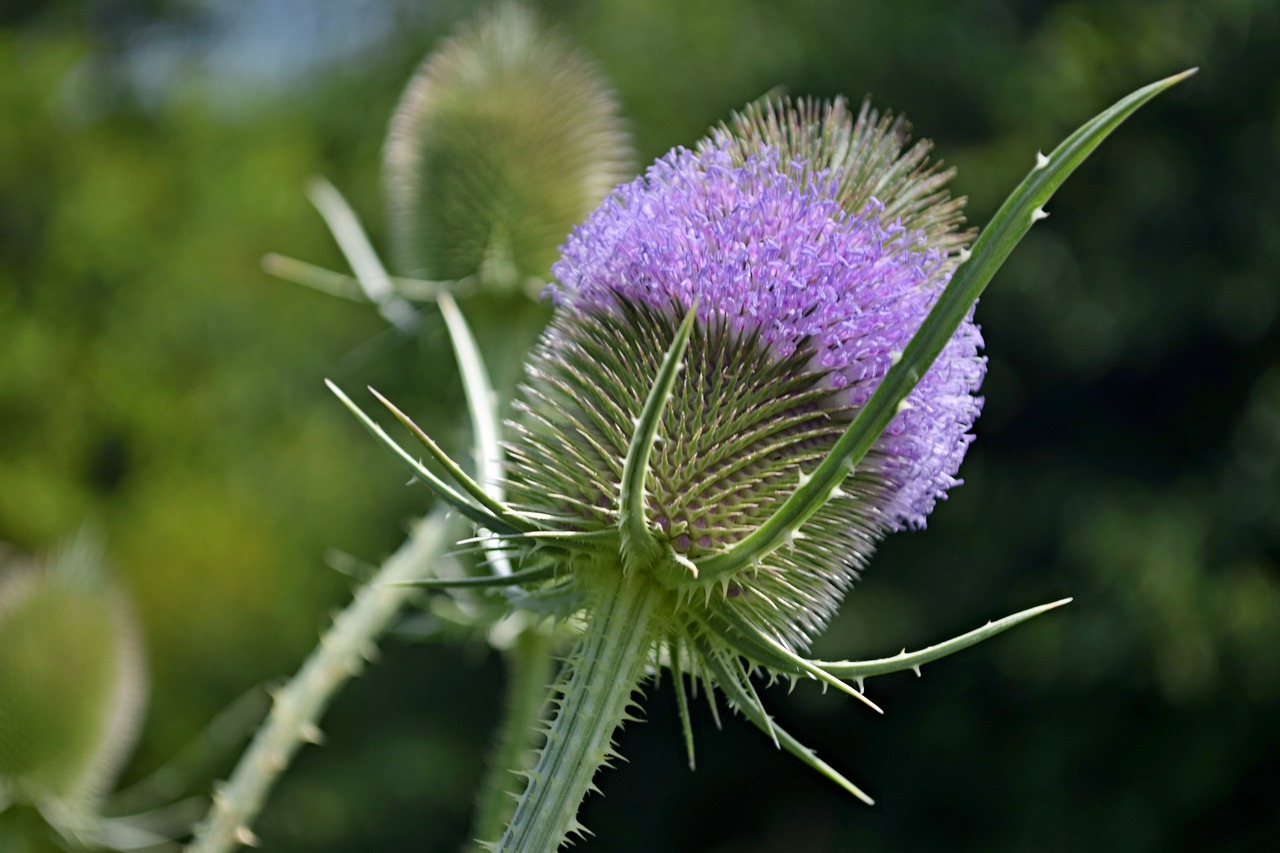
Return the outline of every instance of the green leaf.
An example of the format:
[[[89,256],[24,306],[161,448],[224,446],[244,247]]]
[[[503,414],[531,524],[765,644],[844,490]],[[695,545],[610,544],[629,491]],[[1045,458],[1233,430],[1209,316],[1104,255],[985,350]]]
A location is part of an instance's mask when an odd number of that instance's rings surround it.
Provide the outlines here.
[[[485,510],[499,520],[506,528],[522,532],[526,532],[533,529],[533,525],[516,516],[509,507],[499,501],[473,479],[450,457],[419,427],[410,418],[373,388],[368,389],[406,428],[410,430],[437,463],[441,465],[453,480]]]

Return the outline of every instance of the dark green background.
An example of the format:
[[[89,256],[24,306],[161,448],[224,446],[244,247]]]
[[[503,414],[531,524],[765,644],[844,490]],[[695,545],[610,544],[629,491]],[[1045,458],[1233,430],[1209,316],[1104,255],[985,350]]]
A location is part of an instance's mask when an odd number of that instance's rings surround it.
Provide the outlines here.
[[[619,737],[626,764],[604,775],[582,818],[597,835],[583,849],[606,851],[1068,851],[1269,850],[1280,840],[1280,8],[1273,0],[1067,2],[742,0],[565,1],[543,9],[595,58],[618,92],[644,163],[775,85],[796,94],[873,96],[877,105],[905,112],[960,174],[954,185],[980,225],[1034,160],[1080,122],[1138,85],[1197,64],[1201,74],[1145,109],[1072,178],[993,284],[978,311],[988,345],[987,405],[958,490],[934,512],[929,531],[890,538],[818,649],[826,656],[877,656],[938,640],[1018,609],[1071,594],[1075,605],[924,672],[870,683],[886,718],[808,685],[767,695],[781,721],[879,799],[866,809],[732,719],[717,733],[704,706],[695,713],[700,769],[685,769],[670,691],[650,690],[646,720]],[[440,34],[468,15],[467,3],[272,1],[237,12],[230,2],[6,2],[0,18],[0,539],[30,553],[47,550],[91,519],[103,531],[114,570],[135,600],[152,662],[151,711],[126,782],[163,762],[245,689],[292,673],[352,584],[322,560],[331,547],[377,562],[427,500],[324,391],[321,378],[377,386],[454,443],[466,437],[452,363],[439,324],[428,323],[421,340],[396,339],[370,311],[266,278],[258,259],[273,250],[340,268],[340,257],[301,192],[307,175],[325,173],[348,195],[380,243],[379,145],[400,87]],[[268,851],[455,850],[464,838],[470,801],[501,700],[501,662],[481,645],[390,642],[381,663],[346,691],[327,719],[328,746],[303,752],[258,825]],[[504,306],[465,304],[489,342],[515,339]],[[516,325],[528,335],[539,312],[529,309]]]

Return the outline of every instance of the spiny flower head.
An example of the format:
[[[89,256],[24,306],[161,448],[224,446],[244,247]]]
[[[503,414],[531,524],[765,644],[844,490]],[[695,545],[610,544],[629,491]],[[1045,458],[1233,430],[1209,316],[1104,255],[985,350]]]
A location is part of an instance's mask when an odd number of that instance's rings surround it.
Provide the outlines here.
[[[740,542],[774,513],[830,449],[910,340],[949,277],[966,234],[957,231],[961,206],[940,188],[950,175],[926,164],[924,144],[904,152],[905,126],[864,109],[855,121],[840,103],[752,109],[690,151],[678,148],[614,193],[569,237],[549,287],[558,309],[528,368],[515,440],[510,444],[512,501],[586,533],[617,528],[623,474],[637,420],[680,322],[696,303],[696,315],[683,365],[662,414],[644,492],[650,531],[669,557],[654,569],[664,585],[680,590],[710,589],[697,565]],[[978,328],[967,320],[868,454],[822,508],[793,533],[792,543],[714,581],[748,621],[791,647],[803,645],[824,625],[879,538],[889,530],[921,526],[939,496],[952,486],[981,403],[975,395],[985,370]]]
[[[424,579],[422,586],[496,586],[529,606],[580,615],[581,634],[552,690],[553,719],[512,821],[493,850],[553,849],[582,829],[574,817],[598,767],[612,756],[610,736],[631,714],[632,692],[655,667],[670,666],[692,765],[692,727],[684,687],[686,674],[725,698],[778,745],[870,804],[864,793],[774,723],[758,698],[750,674],[814,678],[871,703],[845,682],[922,666],[1070,601],[1034,607],[923,650],[870,661],[811,661],[797,653],[826,622],[882,534],[919,525],[954,480],[981,403],[975,396],[986,368],[971,307],[1018,241],[1041,219],[1051,194],[1115,127],[1151,98],[1193,73],[1188,71],[1138,89],[1080,127],[1048,155],[1041,154],[969,252],[959,208],[943,188],[951,173],[926,163],[927,143],[906,148],[906,126],[863,108],[855,122],[840,103],[752,107],[691,151],[676,150],[608,198],[570,238],[554,271],[555,315],[528,364],[509,443],[506,483],[478,484],[393,405],[453,483],[415,460],[335,387],[342,401],[439,496],[496,537],[523,559],[517,572],[498,565],[490,578]]]

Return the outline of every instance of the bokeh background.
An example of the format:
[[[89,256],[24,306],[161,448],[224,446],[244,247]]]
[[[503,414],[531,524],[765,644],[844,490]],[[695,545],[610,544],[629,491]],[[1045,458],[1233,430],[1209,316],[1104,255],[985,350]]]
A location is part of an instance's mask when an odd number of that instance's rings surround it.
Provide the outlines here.
[[[929,531],[890,538],[818,649],[826,656],[877,656],[939,640],[1020,608],[1071,595],[1071,607],[924,671],[870,683],[886,718],[805,684],[767,697],[786,726],[879,799],[863,808],[735,719],[718,732],[704,706],[696,709],[699,770],[686,770],[671,691],[649,691],[646,720],[619,737],[626,764],[602,776],[583,813],[597,851],[1073,851],[1268,850],[1280,845],[1280,9],[1274,0],[913,0],[906,2],[815,0],[556,0],[538,8],[592,56],[619,94],[643,164],[776,85],[796,94],[851,96],[905,113],[960,173],[953,186],[982,224],[1034,157],[1126,91],[1195,64],[1201,74],[1144,109],[1069,181],[979,305],[990,358],[986,409],[959,488],[932,516]],[[405,80],[439,37],[472,13],[471,3],[397,0],[4,0],[0,13],[0,537],[21,552],[45,552],[91,521],[138,614],[151,662],[150,714],[124,784],[163,763],[244,692],[293,672],[354,582],[325,565],[331,548],[377,563],[427,502],[324,390],[321,378],[377,386],[452,442],[466,439],[452,360],[438,322],[410,340],[388,331],[373,311],[267,278],[259,259],[273,250],[341,269],[341,258],[301,190],[309,175],[325,174],[343,190],[385,247],[378,160],[388,118]],[[341,697],[326,720],[327,746],[303,752],[256,826],[268,851],[454,851],[460,845],[502,697],[502,661],[481,642],[414,643],[408,630]],[[535,334],[542,308],[513,311],[476,301],[464,305],[489,345],[517,344]],[[11,808],[0,827],[32,824],[30,815]]]

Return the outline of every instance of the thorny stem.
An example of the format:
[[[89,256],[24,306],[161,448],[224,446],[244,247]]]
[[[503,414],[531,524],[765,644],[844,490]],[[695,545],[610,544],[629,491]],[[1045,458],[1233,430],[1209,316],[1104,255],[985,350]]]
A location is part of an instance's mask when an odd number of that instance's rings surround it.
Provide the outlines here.
[[[454,540],[454,525],[442,506],[419,523],[404,544],[383,565],[372,580],[359,589],[353,601],[339,615],[297,674],[275,694],[271,713],[223,787],[216,788],[209,813],[197,829],[186,853],[224,853],[243,845],[255,846],[258,840],[250,828],[278,777],[304,742],[320,742],[319,720],[334,695],[347,681],[361,671],[366,660],[375,653],[376,643],[409,598],[416,594],[415,588],[396,584],[426,576]]]
[[[550,723],[545,744],[507,831],[491,849],[504,853],[549,853],[558,849],[570,833],[582,831],[576,816],[598,769],[612,757],[612,735],[628,717],[628,706],[642,677],[652,642],[654,612],[664,593],[640,571],[624,577],[619,566],[603,566],[599,572],[600,586],[588,627],[568,661],[557,688],[560,693],[554,718]]]

